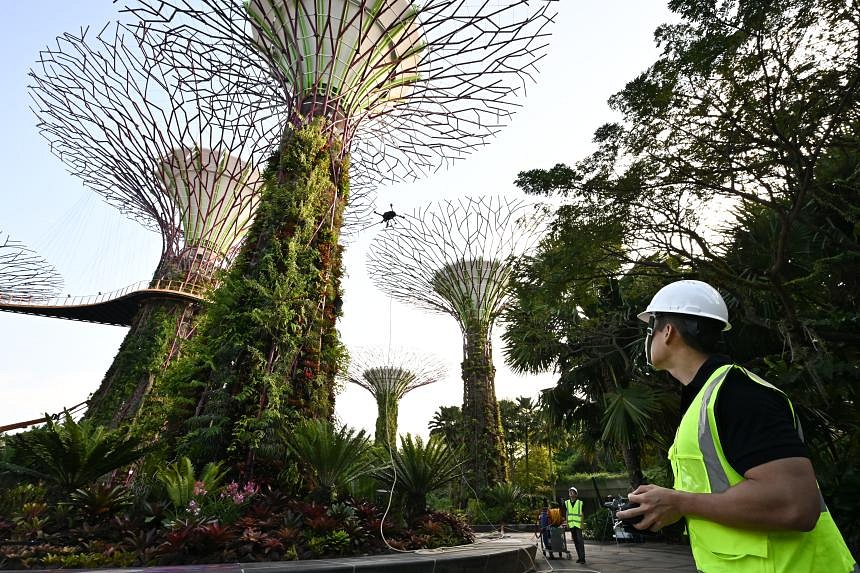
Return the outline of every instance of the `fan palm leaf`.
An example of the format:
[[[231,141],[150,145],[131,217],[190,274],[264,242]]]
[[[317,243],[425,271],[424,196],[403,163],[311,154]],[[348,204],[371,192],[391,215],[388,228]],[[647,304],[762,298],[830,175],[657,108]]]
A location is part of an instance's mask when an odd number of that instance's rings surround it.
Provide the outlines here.
[[[603,430],[602,439],[617,444],[631,444],[646,434],[650,423],[660,410],[660,394],[652,389],[639,386],[619,387],[605,395],[605,407],[603,415]]]

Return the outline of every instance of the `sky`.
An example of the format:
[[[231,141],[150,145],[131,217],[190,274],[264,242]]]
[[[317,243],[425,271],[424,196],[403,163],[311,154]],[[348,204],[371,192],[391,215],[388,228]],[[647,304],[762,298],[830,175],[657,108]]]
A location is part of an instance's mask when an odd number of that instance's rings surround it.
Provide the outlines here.
[[[125,218],[67,172],[36,128],[27,91],[29,69],[35,66],[40,51],[58,35],[91,26],[94,32],[117,15],[112,0],[40,0],[37,8],[26,2],[4,2],[0,23],[0,75],[4,88],[0,94],[2,184],[0,188],[0,233],[33,248],[58,269],[65,279],[63,294],[86,295],[111,291],[152,277],[160,254],[160,238]],[[652,32],[660,24],[673,19],[663,0],[559,0],[557,17],[547,57],[543,60],[536,83],[528,86],[521,109],[496,139],[453,167],[418,181],[378,189],[377,211],[387,210],[390,203],[401,214],[432,201],[469,195],[518,193],[513,183],[519,171],[579,160],[590,151],[593,131],[605,122],[618,119],[605,100],[644,70],[659,56]],[[0,312],[0,425],[28,420],[78,404],[96,390],[128,329],[124,328]],[[391,299],[375,288],[365,271],[365,255],[377,225],[362,233],[348,245],[345,253],[344,314],[339,327],[344,344],[408,347],[437,356],[448,368],[447,379],[408,393],[400,403],[399,432],[426,435],[428,422],[439,407],[462,404],[460,369],[463,342],[455,318],[425,312]],[[554,384],[554,374],[518,375],[505,366],[500,327],[493,332],[497,398],[533,397]],[[377,404],[366,390],[352,384],[337,396],[336,413],[342,421],[373,434]]]

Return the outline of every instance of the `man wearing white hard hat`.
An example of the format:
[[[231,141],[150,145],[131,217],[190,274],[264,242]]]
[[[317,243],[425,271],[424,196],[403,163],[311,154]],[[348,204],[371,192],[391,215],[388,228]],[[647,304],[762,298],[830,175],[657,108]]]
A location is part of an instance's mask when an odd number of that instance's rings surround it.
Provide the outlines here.
[[[585,563],[585,553],[584,542],[582,534],[582,524],[583,518],[582,501],[578,499],[578,489],[574,486],[569,487],[569,497],[564,504],[567,525],[571,532],[571,536],[577,553],[577,563]]]
[[[619,519],[643,517],[634,527],[655,531],[684,517],[699,572],[846,573],[859,571],[821,496],[793,406],[787,396],[760,377],[715,352],[722,333],[731,328],[726,305],[718,291],[702,281],[684,280],[662,287],[638,318],[648,323],[645,347],[647,362],[657,370],[665,370],[682,384],[681,421],[669,453],[675,480],[673,489],[644,484],[629,495],[629,501],[640,506],[618,513]]]

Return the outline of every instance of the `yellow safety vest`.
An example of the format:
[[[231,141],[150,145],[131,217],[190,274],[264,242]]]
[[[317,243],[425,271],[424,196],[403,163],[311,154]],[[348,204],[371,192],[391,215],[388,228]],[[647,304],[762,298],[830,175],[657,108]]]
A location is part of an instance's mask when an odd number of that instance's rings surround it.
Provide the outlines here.
[[[576,527],[582,529],[582,501],[578,499],[575,503],[572,503],[570,499],[565,499],[565,505],[567,513],[567,523],[570,528]]]
[[[687,517],[687,525],[694,558],[699,571],[705,573],[845,573],[860,571],[851,555],[822,498],[821,503],[821,514],[815,528],[808,532],[776,531],[767,532],[738,529],[693,516]],[[687,410],[679,426],[669,454],[675,478],[674,488],[680,491],[699,493],[721,493],[745,479],[730,466],[724,455],[717,430],[714,409],[719,389],[731,369],[739,366],[727,365],[718,368],[703,386]],[[780,390],[757,376],[741,368],[750,379],[785,395]],[[802,433],[795,417],[795,425],[802,437]],[[792,413],[794,408],[788,400]]]

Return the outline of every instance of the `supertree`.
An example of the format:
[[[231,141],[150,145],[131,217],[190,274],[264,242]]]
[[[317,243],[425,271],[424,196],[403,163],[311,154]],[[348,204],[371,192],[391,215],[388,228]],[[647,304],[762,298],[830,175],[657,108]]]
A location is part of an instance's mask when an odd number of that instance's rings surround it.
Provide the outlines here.
[[[105,26],[97,36],[65,34],[57,39],[56,46],[42,51],[30,88],[39,127],[54,152],[82,182],[131,219],[160,234],[163,249],[150,286],[195,293],[202,298],[212,286],[216,271],[227,267],[250,224],[259,199],[260,174],[256,167],[270,152],[270,138],[241,97],[223,94],[224,106],[216,112],[202,107],[200,98],[179,81],[178,69],[163,53],[155,57],[145,44],[118,24]],[[142,303],[122,344],[99,389],[92,396],[87,416],[103,424],[116,424],[133,416],[165,366],[179,353],[182,342],[192,334],[199,303],[154,296]]]
[[[22,243],[12,240],[9,235],[4,236],[0,230],[0,300],[45,299],[57,296],[63,285],[62,277],[56,268]]]
[[[284,114],[285,119],[273,118],[280,129],[278,150],[269,161],[260,210],[241,252],[209,314],[208,343],[186,367],[186,387],[204,381],[192,409],[176,413],[188,429],[180,446],[202,461],[245,451],[244,467],[253,468],[260,454],[279,459],[285,454],[277,445],[277,431],[302,419],[333,416],[334,378],[343,355],[334,323],[340,311],[341,247],[339,243],[343,210],[349,200],[350,176],[382,182],[413,178],[446,165],[489,140],[518,106],[517,100],[545,51],[552,0],[511,0],[471,3],[460,0],[428,0],[413,4],[408,0],[125,0],[126,7],[149,37],[161,36],[160,51],[180,60],[192,51],[203,61],[185,67],[183,80],[215,108],[224,106],[222,93],[241,94],[258,103],[258,108]]]
[[[443,380],[447,373],[445,366],[439,358],[429,354],[403,348],[388,349],[380,347],[358,347],[350,349],[350,364],[344,375],[346,381],[357,385],[369,391],[377,402],[378,412],[375,434],[375,444],[396,447],[398,421],[398,404],[406,394],[418,388]]]
[[[495,389],[491,339],[493,325],[509,299],[508,283],[516,256],[523,254],[537,242],[543,230],[544,208],[516,199],[482,197],[439,202],[419,209],[375,236],[368,251],[368,272],[376,285],[392,297],[430,311],[451,315],[458,321],[463,337],[462,377],[464,386],[462,413],[466,438],[468,475],[477,493],[506,478],[505,452]]]

